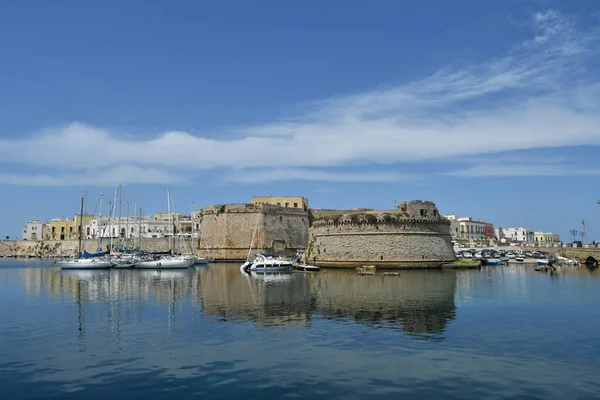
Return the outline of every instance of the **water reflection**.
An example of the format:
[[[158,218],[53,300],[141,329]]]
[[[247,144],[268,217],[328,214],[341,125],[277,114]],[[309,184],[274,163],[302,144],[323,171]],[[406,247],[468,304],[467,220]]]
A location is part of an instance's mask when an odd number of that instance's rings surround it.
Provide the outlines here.
[[[401,329],[410,334],[440,335],[455,317],[455,302],[456,276],[455,272],[429,271],[406,271],[400,276],[358,276],[355,271],[325,271],[316,274],[304,273],[252,275],[241,273],[236,264],[218,264],[194,269],[166,271],[138,270],[118,270],[88,271],[45,269],[28,269],[22,271],[27,294],[37,296],[48,294],[53,297],[68,298],[77,303],[80,313],[78,317],[81,333],[85,334],[84,322],[87,316],[82,310],[86,304],[97,304],[96,314],[100,321],[104,318],[109,327],[118,334],[121,322],[141,317],[148,302],[168,308],[168,326],[174,323],[186,304],[191,305],[192,321],[196,321],[199,316],[210,322],[254,322],[257,327],[281,326],[292,327],[306,327],[316,316],[328,319],[341,318],[367,324]]]

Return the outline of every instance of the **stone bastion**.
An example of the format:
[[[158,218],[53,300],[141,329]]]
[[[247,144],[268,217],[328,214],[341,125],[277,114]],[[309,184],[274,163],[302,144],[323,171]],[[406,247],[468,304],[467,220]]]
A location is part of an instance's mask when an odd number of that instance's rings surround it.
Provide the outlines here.
[[[247,259],[249,249],[252,243],[251,257],[256,253],[263,252],[275,253],[284,256],[294,256],[299,249],[305,248],[308,241],[309,216],[306,210],[299,208],[291,208],[268,204],[257,206],[250,204],[225,204],[207,206],[201,209],[200,236],[197,252],[201,257],[211,257],[220,261],[238,261]]]
[[[309,232],[309,242],[307,248],[308,263],[323,267],[340,267],[345,268],[372,265],[382,268],[440,268],[443,264],[456,260],[449,231],[450,221],[440,216],[434,202],[418,200],[399,204],[396,210],[381,211],[367,210],[358,210],[354,212],[336,214],[332,213],[314,220]]]

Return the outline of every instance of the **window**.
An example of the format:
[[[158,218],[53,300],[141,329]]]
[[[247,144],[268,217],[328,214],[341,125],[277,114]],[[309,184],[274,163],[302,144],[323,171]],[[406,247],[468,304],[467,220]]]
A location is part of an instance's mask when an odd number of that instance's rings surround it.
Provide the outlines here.
[[[425,216],[425,210],[424,209],[420,209],[420,214],[421,216]]]
[[[285,202],[285,207],[289,207],[289,203],[287,202]]]
[[[293,206],[295,208],[299,207],[298,206],[298,203],[294,203]]]
[[[433,210],[433,215],[436,216],[437,216],[437,210]]]

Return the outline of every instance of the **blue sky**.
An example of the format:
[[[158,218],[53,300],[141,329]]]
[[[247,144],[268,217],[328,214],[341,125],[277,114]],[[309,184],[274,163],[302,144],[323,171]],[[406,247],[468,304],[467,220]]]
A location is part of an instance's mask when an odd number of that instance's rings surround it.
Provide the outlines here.
[[[423,199],[435,201],[441,212],[482,219],[504,227],[524,225],[533,229],[559,232],[564,240],[586,219],[589,239],[600,239],[600,162],[597,155],[600,148],[600,5],[595,1],[510,0],[434,1],[258,1],[155,1],[51,2],[31,0],[5,3],[0,14],[0,186],[0,234],[17,235],[28,218],[72,217],[83,191],[89,192],[91,209],[101,191],[110,196],[115,185],[124,184],[124,197],[152,213],[166,209],[166,187],[170,185],[177,208],[232,202],[249,202],[252,195],[303,195],[314,208],[392,208],[395,201]]]

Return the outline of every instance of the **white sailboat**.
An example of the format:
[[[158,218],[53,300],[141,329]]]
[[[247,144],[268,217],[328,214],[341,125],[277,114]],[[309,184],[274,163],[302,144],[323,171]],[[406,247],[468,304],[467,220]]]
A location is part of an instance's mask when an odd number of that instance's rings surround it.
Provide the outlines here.
[[[81,202],[79,236],[78,254],[71,259],[55,262],[54,265],[66,270],[67,269],[107,269],[111,267],[111,264],[109,260],[102,257],[82,258],[84,247],[82,244],[83,230],[83,209],[85,197],[82,197]]]
[[[170,256],[165,256],[158,259],[152,259],[142,260],[137,263],[136,267],[142,269],[182,269],[190,267],[192,264],[192,260],[182,255],[168,255]],[[168,190],[168,210],[169,230],[171,234],[169,237],[169,248],[172,253],[171,238],[174,238],[173,233],[173,220],[171,217],[171,204],[170,187]]]

